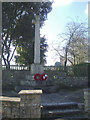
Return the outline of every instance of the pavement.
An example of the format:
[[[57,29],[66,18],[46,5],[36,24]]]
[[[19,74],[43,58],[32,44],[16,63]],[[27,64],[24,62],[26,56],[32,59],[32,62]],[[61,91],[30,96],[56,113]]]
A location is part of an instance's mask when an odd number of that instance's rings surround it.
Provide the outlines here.
[[[57,103],[71,102],[76,102],[83,103],[84,101],[84,96],[83,89],[69,90],[71,89],[61,89],[59,92],[55,93],[45,94],[46,93],[42,94],[41,99],[42,104],[50,103],[54,103],[52,104]]]
[[[53,103],[51,104],[58,103],[73,102],[77,102],[82,103],[84,102],[84,94],[83,89],[60,89],[58,92],[54,93],[43,93],[41,96],[41,103],[44,104],[48,104]],[[20,96],[16,96],[19,94],[12,91],[11,92],[9,91],[4,91],[3,94],[3,96],[12,97],[18,97]]]

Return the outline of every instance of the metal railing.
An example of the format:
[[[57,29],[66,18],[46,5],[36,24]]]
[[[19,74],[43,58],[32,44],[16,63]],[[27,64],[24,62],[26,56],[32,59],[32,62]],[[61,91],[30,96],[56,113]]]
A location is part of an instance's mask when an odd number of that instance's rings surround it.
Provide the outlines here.
[[[27,66],[23,66],[19,65],[21,66],[15,65],[10,65],[10,70],[29,70],[29,67]],[[6,68],[6,66],[4,65],[2,65],[2,70],[5,70]]]
[[[10,65],[10,70],[29,70],[29,66],[17,65]],[[44,70],[60,70],[60,69],[64,70],[64,66],[58,66],[60,67],[54,66],[44,66]],[[2,70],[5,70],[6,68],[6,66],[4,65],[2,65]]]
[[[49,70],[53,71],[57,71],[61,72],[59,71],[67,73],[67,75],[71,75],[80,76],[87,76],[88,72],[87,65],[86,67],[82,66],[79,66],[75,68],[72,67],[74,66],[66,66],[68,67],[60,66],[44,66],[44,71],[48,71]],[[29,69],[30,71],[29,66],[27,66],[21,65],[23,66],[19,65],[10,65],[10,70],[23,71],[21,70],[29,71]],[[5,70],[6,68],[6,66],[4,65],[2,65],[2,70]]]
[[[64,66],[44,66],[44,70],[64,70]]]

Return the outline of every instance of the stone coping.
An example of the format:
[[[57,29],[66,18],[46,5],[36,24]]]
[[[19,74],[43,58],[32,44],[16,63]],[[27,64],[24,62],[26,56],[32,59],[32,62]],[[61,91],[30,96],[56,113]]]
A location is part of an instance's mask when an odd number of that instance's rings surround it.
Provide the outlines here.
[[[12,97],[10,97],[0,96],[0,101],[11,102],[20,102],[20,98]]]
[[[21,90],[18,94],[20,95],[25,94],[29,94],[27,95],[32,94],[42,94],[42,90]]]

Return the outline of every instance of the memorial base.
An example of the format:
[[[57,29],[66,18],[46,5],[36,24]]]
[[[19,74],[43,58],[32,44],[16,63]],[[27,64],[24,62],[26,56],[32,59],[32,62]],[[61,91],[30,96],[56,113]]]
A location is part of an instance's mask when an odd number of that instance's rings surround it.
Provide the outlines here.
[[[41,64],[32,64],[31,67],[31,74],[37,74],[35,73],[43,74],[44,72],[43,65]]]

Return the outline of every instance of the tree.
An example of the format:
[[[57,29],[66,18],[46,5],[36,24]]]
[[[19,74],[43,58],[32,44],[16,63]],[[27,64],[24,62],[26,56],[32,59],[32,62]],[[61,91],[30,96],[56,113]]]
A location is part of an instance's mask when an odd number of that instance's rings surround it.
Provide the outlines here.
[[[88,60],[88,40],[89,39],[85,38],[78,36],[78,38],[77,38],[71,42],[69,48],[68,47],[68,51],[70,58],[68,59],[71,59],[73,65],[78,64],[84,62]]]
[[[27,15],[25,15],[19,20],[18,21],[17,25],[14,30],[14,34],[15,42],[14,40],[13,45],[16,44],[14,45],[18,44],[16,51],[18,55],[17,54],[17,58],[15,55],[15,57],[18,61],[17,60],[18,64],[22,64],[23,66],[23,64],[28,65],[33,63],[34,55],[34,32],[35,28],[33,24],[32,26],[32,17]]]
[[[29,65],[33,63],[34,61],[34,41],[35,33],[34,35],[35,27],[30,21],[32,20],[30,16],[26,15],[24,15],[19,21],[17,24],[17,25],[14,31],[15,35],[15,37],[19,38],[17,39],[16,40],[14,44],[17,44],[18,41],[18,45],[17,50],[16,49],[18,56],[17,54],[16,60],[18,57],[18,63],[20,64]],[[46,50],[48,45],[47,45],[45,36],[44,35],[41,39],[41,52],[40,50],[41,54],[41,62],[46,62],[45,53],[47,50]]]
[[[64,58],[64,66],[66,66],[68,61],[73,65],[74,64],[80,63],[81,62],[85,62],[83,61],[87,60],[87,53],[86,55],[88,47],[87,34],[87,30],[86,23],[82,22],[83,23],[72,21],[70,23],[69,21],[66,25],[65,30],[66,30],[65,32],[60,34],[60,39],[61,37],[64,43],[64,46],[62,47],[63,51],[63,55],[64,54],[63,56],[60,51],[61,49],[62,48],[57,49],[59,48],[54,48],[54,50],[58,53],[59,56]]]
[[[67,55],[67,57],[70,63],[72,64],[76,64],[82,62],[84,62],[86,61],[84,60],[87,59],[87,51],[88,47],[87,49],[88,45],[87,34],[87,30],[86,23],[82,22],[84,23],[78,23],[73,21],[73,22],[67,24],[67,29],[69,37],[68,38],[70,39],[67,39],[66,49]],[[79,60],[81,59],[83,60],[81,61]],[[86,59],[83,59],[82,58],[85,58]]]
[[[48,45],[45,37],[44,35],[41,39],[40,52],[40,57],[41,63],[44,63],[42,64],[46,63],[46,57],[45,52],[46,54],[47,50]]]
[[[51,5],[53,4],[50,2],[41,2],[43,3],[35,2],[29,2],[31,3],[27,2],[26,3],[24,2],[6,2],[5,4],[5,1],[2,5],[2,13],[3,11],[2,18],[3,19],[2,26],[2,57],[4,61],[4,63],[8,68],[10,65],[10,61],[12,60],[14,53],[16,49],[19,44],[20,42],[21,44],[21,40],[24,41],[22,40],[26,41],[24,40],[28,39],[26,40],[31,39],[31,41],[34,34],[34,27],[31,22],[32,22],[32,20],[36,14],[39,14],[40,15],[40,19],[43,21],[45,21],[47,17],[47,15],[52,9]],[[29,21],[31,25],[30,28],[30,32],[33,31],[31,35],[33,36],[30,39],[29,37],[31,36],[27,36],[27,31],[24,31],[23,34],[19,32],[20,29],[16,29],[19,31],[17,32],[15,32],[16,28],[17,28],[17,24],[20,23],[21,19],[25,19],[23,18],[27,17],[31,20]],[[14,49],[13,52],[11,49],[13,45]],[[27,38],[24,37],[26,36]],[[24,23],[25,25],[25,22]]]
[[[34,64],[34,44],[29,41],[26,43],[26,47],[24,43],[24,46],[22,45],[16,48],[18,49],[16,50],[18,55],[14,57],[16,57],[17,64],[18,63],[21,65],[26,65],[30,66],[33,62]],[[45,36],[44,35],[41,39],[40,52],[40,56],[41,58],[40,59],[41,63],[45,63],[46,61],[46,57],[45,53],[47,50],[48,45],[47,45]],[[32,41],[33,43],[33,40]]]
[[[53,56],[58,56],[59,57],[59,61],[61,64],[62,65],[64,64],[62,63],[64,59],[64,55],[62,55],[63,50],[60,45],[59,45],[55,47],[54,46],[53,44],[52,46],[53,50],[55,51],[55,55]]]
[[[12,59],[13,55],[16,48],[16,46],[13,52],[12,50],[12,55],[11,53],[11,49],[13,38],[12,39],[13,33],[13,28],[15,27],[16,21],[16,15],[17,17],[16,11],[16,7],[12,7],[14,6],[10,3],[11,4],[7,3],[8,4],[4,3],[2,5],[2,14],[3,12],[2,17],[2,57],[4,61],[4,65],[5,64],[7,68],[9,68],[11,59]]]

